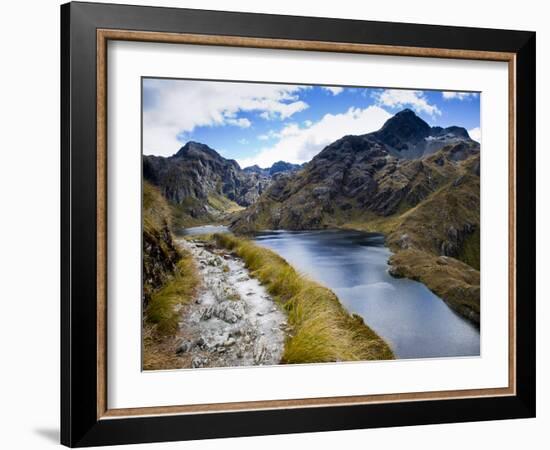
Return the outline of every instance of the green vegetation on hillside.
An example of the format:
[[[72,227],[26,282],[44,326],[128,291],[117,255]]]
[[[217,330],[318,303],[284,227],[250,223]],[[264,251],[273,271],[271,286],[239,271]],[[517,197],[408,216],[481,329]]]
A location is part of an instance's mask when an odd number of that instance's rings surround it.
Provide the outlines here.
[[[214,223],[226,223],[230,215],[243,210],[244,208],[220,194],[210,194],[205,202],[196,198],[188,197],[179,204],[169,203],[170,212],[172,217],[172,224],[171,229],[175,234],[179,234],[184,228],[204,225]]]
[[[340,303],[336,295],[329,289],[301,275],[282,258],[270,250],[257,246],[250,241],[230,234],[217,234],[212,237],[217,244],[233,252],[243,260],[252,273],[266,288],[287,313],[292,332],[286,343],[283,358],[283,363],[304,363],[393,359],[393,353],[387,344],[357,316],[349,314]]]
[[[464,239],[463,245],[457,257],[460,260],[474,268],[479,271],[480,269],[480,232],[479,227],[476,231],[469,235]]]
[[[178,322],[178,306],[190,300],[199,281],[195,266],[191,255],[178,249],[175,244],[170,230],[172,223],[170,207],[158,189],[145,181],[143,187],[143,352],[143,369],[173,368],[175,361],[175,334]]]
[[[170,207],[158,189],[147,182],[143,183],[143,199],[142,203],[143,227],[142,243],[143,247],[143,305],[147,305],[153,293],[161,287],[174,273],[180,254],[173,241],[170,229],[172,221]]]
[[[398,160],[382,157],[366,143],[365,150],[351,148],[355,142],[352,138],[350,146],[341,146],[325,155],[326,150],[319,155],[301,172],[292,177],[277,180],[254,205],[236,216],[231,226],[232,232],[245,234],[264,229],[294,229],[349,228],[385,234],[387,244],[395,254],[390,260],[393,274],[421,281],[455,310],[475,323],[479,324],[479,238],[480,216],[479,147],[475,144],[447,146],[427,157],[417,160]]]
[[[423,283],[442,299],[453,309],[464,317],[479,325],[480,303],[480,279],[479,272],[457,259],[443,256],[436,256],[432,254],[414,249],[406,249],[397,252],[390,259],[391,268],[390,273],[397,277],[406,277]]]
[[[144,180],[143,185],[142,210],[143,214],[143,226],[145,230],[150,231],[161,229],[165,226],[170,226],[171,222],[171,212],[167,202],[160,192],[158,188]]]
[[[409,278],[422,282],[458,313],[479,325],[480,302],[479,245],[479,177],[466,173],[448,183],[430,195],[422,202],[401,214],[396,214],[389,217],[378,217],[370,221],[346,223],[344,227],[385,233],[387,244],[395,254],[390,259],[392,275]],[[449,253],[454,256],[440,256],[444,252]]]
[[[235,202],[222,195],[218,194],[212,194],[208,196],[208,204],[217,211],[217,214],[221,216],[217,219],[225,220],[228,214],[244,210],[245,208],[239,205]]]
[[[175,353],[177,342],[175,335],[178,329],[179,313],[179,308],[192,300],[199,282],[199,276],[192,257],[188,252],[182,252],[183,256],[177,264],[177,269],[173,277],[158,291],[153,294],[149,303],[144,312],[143,325],[143,369],[148,370],[168,369],[177,367],[179,363]]]
[[[182,256],[177,264],[177,268],[172,278],[159,290],[152,295],[149,303],[145,311],[145,317],[147,321],[157,326],[157,330],[163,334],[172,334],[177,330],[179,313],[177,311],[178,306],[188,303],[193,297],[194,292],[199,282],[197,271],[192,256],[186,251],[180,250]]]
[[[269,184],[271,179],[268,175],[242,170],[236,161],[222,157],[218,152],[204,144],[189,141],[175,155],[168,157],[143,155],[143,179],[158,187],[171,206],[174,218],[173,225],[174,233],[182,228],[226,221],[229,214],[253,203]]]
[[[189,227],[199,226],[212,221],[212,217],[208,215],[209,216],[200,215],[200,217],[195,217],[190,214],[190,211],[193,211],[199,203],[199,200],[190,197],[178,204],[170,204],[170,206],[172,217],[172,230],[176,235],[180,229]]]

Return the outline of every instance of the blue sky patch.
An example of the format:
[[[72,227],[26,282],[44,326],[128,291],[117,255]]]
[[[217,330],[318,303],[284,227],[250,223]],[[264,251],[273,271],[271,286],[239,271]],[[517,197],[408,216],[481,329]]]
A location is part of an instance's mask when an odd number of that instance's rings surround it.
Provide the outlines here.
[[[143,153],[167,156],[174,154],[189,140],[197,141],[208,145],[227,158],[236,159],[242,167],[254,164],[266,167],[279,160],[297,163],[308,161],[331,142],[347,134],[365,134],[379,129],[387,119],[404,108],[410,108],[430,125],[446,127],[454,125],[466,128],[474,139],[480,141],[480,94],[466,92],[326,86],[316,86],[144,78],[143,83]]]

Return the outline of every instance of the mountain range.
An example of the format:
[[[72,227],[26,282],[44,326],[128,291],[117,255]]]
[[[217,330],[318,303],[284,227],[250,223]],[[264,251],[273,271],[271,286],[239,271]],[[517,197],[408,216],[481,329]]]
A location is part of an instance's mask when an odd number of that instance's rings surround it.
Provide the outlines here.
[[[471,139],[464,128],[454,127],[446,128],[432,127],[407,108],[388,120],[379,131],[360,136],[345,136],[331,144],[314,157],[301,171],[276,178],[257,201],[235,219],[232,224],[234,229],[241,232],[255,231],[259,229],[311,229],[339,226],[348,221],[371,220],[377,217],[387,217],[413,208],[454,178],[463,176],[466,160],[474,176],[479,176],[479,143]],[[453,253],[447,245],[446,253]]]
[[[273,177],[279,174],[297,171],[302,166],[280,161],[267,168],[253,166],[242,169],[236,161],[224,158],[217,152],[205,144],[191,141],[184,145],[177,153],[170,157],[150,156],[143,155],[143,175],[145,180],[158,187],[173,207],[177,225],[184,226],[221,220],[231,213],[254,204],[271,183]]]
[[[432,127],[408,108],[391,117],[378,131],[366,134],[344,136],[326,147],[309,162],[301,166],[280,162],[267,169],[254,166],[241,169],[235,161],[226,159],[204,144],[189,142],[170,158],[143,156],[143,177],[158,188],[174,208],[177,226],[229,219],[231,229],[237,233],[248,233],[268,229],[304,230],[330,228],[348,228],[383,232],[393,255],[390,260],[390,272],[396,276],[403,276],[421,281],[450,305],[454,310],[475,323],[479,323],[479,277],[480,145],[470,137],[466,129],[455,126],[445,128]]]
[[[250,166],[243,169],[243,171],[248,172],[261,174],[268,177],[273,176],[279,173],[295,172],[301,169],[305,164],[294,164],[283,161],[279,161],[274,163],[271,167],[265,168],[261,168],[257,165]]]

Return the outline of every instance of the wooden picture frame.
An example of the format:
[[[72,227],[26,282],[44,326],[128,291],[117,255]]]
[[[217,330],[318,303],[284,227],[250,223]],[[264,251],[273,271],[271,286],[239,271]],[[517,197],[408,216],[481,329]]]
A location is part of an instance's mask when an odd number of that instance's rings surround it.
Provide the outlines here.
[[[61,6],[61,120],[61,192],[62,215],[61,244],[61,356],[61,442],[69,446],[84,446],[302,432],[530,417],[535,415],[535,34],[530,32],[374,22],[86,3],[76,2]],[[509,68],[509,277],[509,383],[507,388],[249,402],[219,403],[198,406],[182,405],[127,409],[109,409],[107,403],[106,322],[107,224],[106,220],[107,122],[106,112],[107,44],[109,40],[135,41],[332,52],[505,61]]]

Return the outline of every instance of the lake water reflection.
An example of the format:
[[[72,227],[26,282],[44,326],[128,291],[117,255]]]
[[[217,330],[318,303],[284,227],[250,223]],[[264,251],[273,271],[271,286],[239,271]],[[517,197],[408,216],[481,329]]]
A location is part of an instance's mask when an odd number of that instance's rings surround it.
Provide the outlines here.
[[[387,341],[398,358],[414,358],[468,356],[480,355],[480,334],[477,328],[455,313],[439,298],[421,283],[406,279],[397,279],[389,275],[387,262],[391,252],[384,245],[384,238],[381,234],[336,230],[298,232],[286,231],[260,232],[255,239],[258,244],[274,250],[300,271],[325,285],[334,291],[348,310],[363,317],[366,323]]]

